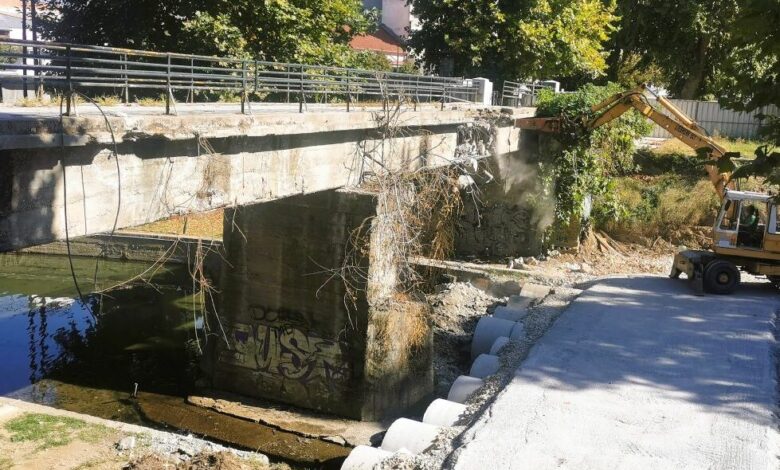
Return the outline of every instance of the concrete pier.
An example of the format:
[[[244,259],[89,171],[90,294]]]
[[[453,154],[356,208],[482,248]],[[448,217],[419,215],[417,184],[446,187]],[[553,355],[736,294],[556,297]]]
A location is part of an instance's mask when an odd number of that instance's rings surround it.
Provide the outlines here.
[[[384,242],[382,206],[372,194],[341,191],[325,191],[237,209],[226,217],[225,233],[226,263],[222,284],[222,320],[226,328],[229,344],[218,346],[214,368],[214,386],[252,396],[261,397],[357,419],[372,420],[403,410],[427,397],[433,390],[432,357],[432,335],[424,304],[398,296],[395,289],[398,274],[393,253]],[[350,280],[353,289],[349,290],[336,271],[343,266],[353,231],[367,223],[373,225],[368,248],[347,261],[360,273]],[[417,343],[411,343],[406,331],[414,331]]]

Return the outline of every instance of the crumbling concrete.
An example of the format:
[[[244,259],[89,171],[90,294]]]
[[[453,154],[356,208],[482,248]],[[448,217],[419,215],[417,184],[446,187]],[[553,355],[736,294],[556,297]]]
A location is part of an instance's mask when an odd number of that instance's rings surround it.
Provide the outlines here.
[[[542,251],[544,230],[552,221],[555,206],[546,199],[537,174],[538,140],[534,135],[519,132],[500,136],[497,142],[501,143],[503,138],[514,139],[511,152],[491,152],[491,157],[480,162],[480,170],[474,180],[474,184],[463,189],[464,210],[458,223],[454,249],[459,257],[492,260],[538,255]]]

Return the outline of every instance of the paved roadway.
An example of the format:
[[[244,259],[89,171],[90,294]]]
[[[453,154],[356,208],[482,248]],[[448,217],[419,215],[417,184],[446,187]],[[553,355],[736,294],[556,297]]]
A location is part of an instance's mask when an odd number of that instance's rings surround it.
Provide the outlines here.
[[[563,315],[535,347],[514,378],[485,415],[466,434],[464,444],[456,455],[455,467],[459,469],[699,469],[775,469],[779,468],[777,423],[773,416],[776,405],[776,363],[773,356],[775,315],[780,305],[780,295],[763,282],[743,285],[736,296],[694,296],[684,282],[657,277],[635,277],[606,280],[587,290]]]

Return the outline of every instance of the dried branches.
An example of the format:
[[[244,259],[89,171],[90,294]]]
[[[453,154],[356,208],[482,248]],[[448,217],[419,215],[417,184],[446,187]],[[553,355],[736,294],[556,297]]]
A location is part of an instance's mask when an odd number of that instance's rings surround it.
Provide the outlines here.
[[[370,305],[375,306],[388,303],[417,302],[421,298],[418,294],[422,285],[429,281],[430,274],[412,262],[419,258],[445,259],[453,255],[456,226],[464,205],[462,187],[473,184],[472,175],[481,170],[477,160],[488,155],[494,143],[494,130],[489,122],[463,126],[458,130],[457,145],[453,145],[452,138],[444,135],[437,136],[405,124],[404,98],[400,96],[395,106],[385,105],[381,112],[375,113],[376,132],[357,146],[355,190],[372,194],[376,200],[376,215],[362,222],[352,233],[346,246],[342,266],[331,273],[345,285],[347,304],[354,308],[361,295],[365,295]],[[399,308],[388,309],[398,314]]]

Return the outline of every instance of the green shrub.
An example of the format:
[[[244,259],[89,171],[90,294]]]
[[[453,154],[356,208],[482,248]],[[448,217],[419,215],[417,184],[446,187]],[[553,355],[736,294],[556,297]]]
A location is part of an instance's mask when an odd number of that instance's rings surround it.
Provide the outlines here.
[[[652,131],[652,125],[642,116],[637,113],[629,112],[608,124],[592,131],[588,130],[584,124],[595,115],[590,107],[623,90],[620,85],[611,83],[605,86],[586,85],[576,92],[559,95],[545,90],[539,95],[537,116],[554,116],[562,118],[562,133],[556,137],[561,146],[548,146],[540,157],[541,174],[544,181],[553,188],[556,201],[556,219],[564,224],[581,216],[586,198],[590,195],[600,202],[608,203],[610,207],[596,207],[595,211],[601,217],[619,217],[621,210],[617,201],[604,196],[611,191],[610,181],[612,176],[627,173],[634,169],[633,156],[635,151],[634,140]]]

